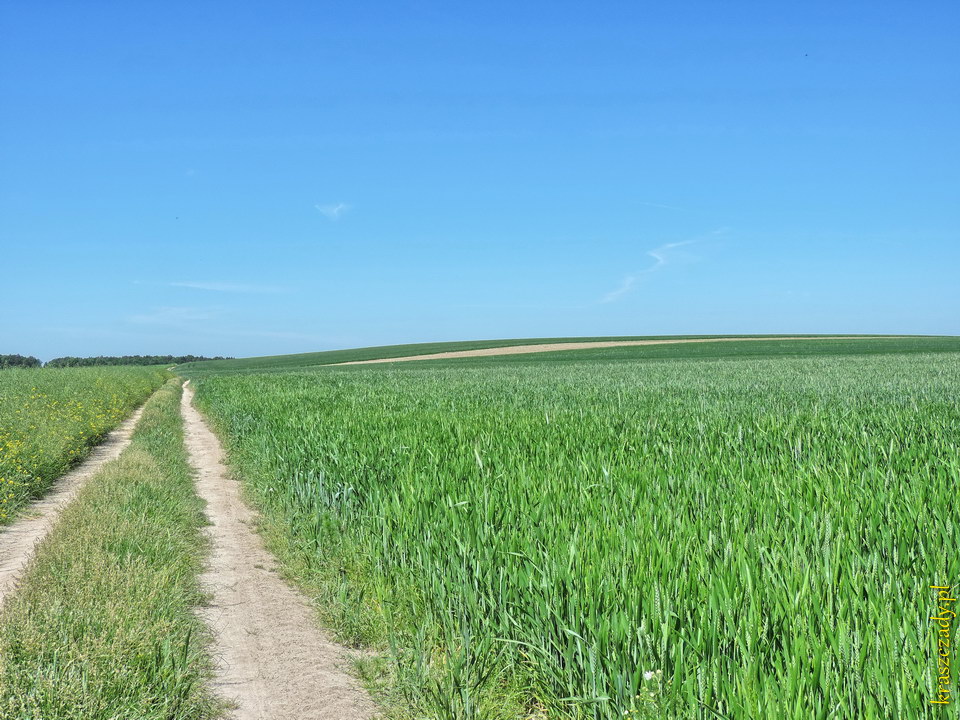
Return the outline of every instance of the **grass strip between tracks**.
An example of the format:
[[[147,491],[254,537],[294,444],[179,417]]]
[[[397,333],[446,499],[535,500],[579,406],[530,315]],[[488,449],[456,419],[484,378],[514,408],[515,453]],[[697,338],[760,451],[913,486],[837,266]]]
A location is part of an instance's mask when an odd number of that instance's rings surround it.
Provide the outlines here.
[[[91,480],[40,547],[21,585],[0,616],[0,718],[111,720],[122,718],[188,720],[216,717],[218,708],[205,686],[212,665],[206,651],[206,630],[192,610],[204,600],[198,581],[205,549],[203,505],[196,494],[183,443],[179,381],[170,381],[149,400],[128,450]]]

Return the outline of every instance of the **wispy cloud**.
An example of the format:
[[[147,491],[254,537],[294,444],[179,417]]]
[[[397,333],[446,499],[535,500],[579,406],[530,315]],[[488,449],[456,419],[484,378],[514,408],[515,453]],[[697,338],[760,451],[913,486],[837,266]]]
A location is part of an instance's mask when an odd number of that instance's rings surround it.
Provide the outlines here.
[[[699,238],[690,240],[672,243],[667,243],[645,253],[654,260],[654,264],[639,272],[646,274],[654,272],[669,264],[673,259],[672,250],[699,242]]]
[[[600,301],[602,303],[606,303],[615,302],[630,291],[636,283],[637,278],[632,275],[625,277],[621,285],[617,288],[605,294]]]
[[[654,261],[651,265],[625,277],[620,286],[606,293],[598,302],[602,304],[615,302],[621,299],[632,291],[641,277],[660,271],[665,267],[679,260],[685,254],[674,252],[679,248],[703,242],[718,237],[726,232],[728,228],[720,228],[707,234],[679,242],[666,243],[647,251],[646,255]]]
[[[168,282],[169,287],[179,287],[206,291],[232,293],[267,294],[286,292],[286,288],[275,286],[230,283],[218,282],[189,281]]]
[[[152,325],[177,326],[216,319],[222,315],[223,311],[218,308],[206,308],[175,306],[166,306],[156,308],[150,312],[132,315],[127,318],[130,322],[137,324]]]
[[[339,219],[342,215],[350,210],[351,206],[345,203],[339,202],[341,203],[324,205],[316,204],[314,206],[319,212],[329,219],[335,221]]]
[[[329,336],[299,332],[277,331],[239,330],[226,330],[219,334],[237,337],[245,337],[275,339],[286,340],[299,340],[324,344],[330,344],[330,340]]]

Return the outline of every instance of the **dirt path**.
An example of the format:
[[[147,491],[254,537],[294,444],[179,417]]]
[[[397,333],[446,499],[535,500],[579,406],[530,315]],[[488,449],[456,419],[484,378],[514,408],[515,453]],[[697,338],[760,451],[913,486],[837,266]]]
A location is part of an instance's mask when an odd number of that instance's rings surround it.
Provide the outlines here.
[[[93,448],[86,460],[57,480],[46,495],[28,506],[21,517],[6,528],[0,528],[0,607],[4,602],[7,596],[15,590],[18,581],[33,555],[37,544],[50,532],[62,511],[75,497],[88,480],[107,463],[117,458],[130,442],[130,438],[142,412],[142,406],[104,438],[102,442]]]
[[[215,689],[223,696],[237,704],[234,720],[356,720],[374,717],[374,707],[355,679],[346,672],[347,651],[326,639],[317,628],[313,611],[306,599],[285,583],[275,571],[276,561],[263,546],[260,536],[252,529],[257,516],[243,503],[238,483],[227,476],[220,444],[192,403],[193,390],[185,384],[182,405],[190,462],[198,471],[197,490],[206,503],[212,549],[208,568],[201,580],[212,596],[212,604],[201,613],[214,632],[218,665]]]
[[[602,341],[553,343],[522,345],[457,351],[411,356],[342,362],[334,365],[348,365],[463,358],[536,353],[572,350],[635,346],[716,342],[725,342],[815,340],[889,339],[893,339],[900,336],[827,336],[823,337],[811,336],[801,337],[755,337],[699,338],[625,341]]]

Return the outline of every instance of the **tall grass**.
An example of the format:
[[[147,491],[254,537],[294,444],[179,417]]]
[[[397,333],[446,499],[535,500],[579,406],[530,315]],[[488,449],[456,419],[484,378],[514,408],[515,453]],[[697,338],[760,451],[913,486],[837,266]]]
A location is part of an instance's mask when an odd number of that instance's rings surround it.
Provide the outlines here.
[[[265,512],[274,546],[321,602],[344,637],[388,648],[390,681],[416,717],[637,717],[799,719],[923,718],[935,716],[931,586],[960,582],[960,513],[955,499],[960,475],[960,354],[863,357],[426,368],[385,368],[200,378],[197,399],[227,438],[231,459]]]
[[[192,609],[203,601],[197,579],[205,549],[203,505],[196,495],[182,440],[178,384],[173,380],[148,402],[129,447],[91,480],[40,547],[18,590],[0,613],[0,717],[21,720],[203,720],[217,716],[218,709],[205,686],[211,668],[205,645],[206,630]]]
[[[92,446],[117,425],[170,375],[159,368],[106,368],[38,369],[7,369],[0,372],[0,525],[4,524],[27,502],[47,489],[51,482],[84,457]]]

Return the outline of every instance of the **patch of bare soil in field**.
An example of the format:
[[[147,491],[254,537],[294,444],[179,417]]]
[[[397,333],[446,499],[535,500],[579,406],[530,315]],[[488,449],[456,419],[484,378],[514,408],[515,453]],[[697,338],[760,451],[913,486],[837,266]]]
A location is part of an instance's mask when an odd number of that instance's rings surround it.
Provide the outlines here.
[[[635,346],[716,342],[732,342],[798,340],[840,340],[863,339],[885,339],[896,336],[873,337],[865,338],[861,336],[843,336],[809,337],[741,337],[616,341],[571,342],[523,345],[446,352],[412,356],[343,362],[335,365],[348,365],[463,358],[550,352],[573,350]]]
[[[201,582],[212,595],[212,604],[200,612],[214,633],[217,665],[216,692],[236,704],[234,720],[355,720],[373,718],[376,708],[355,679],[345,669],[348,663],[347,651],[326,638],[317,627],[313,611],[306,599],[283,581],[276,571],[276,561],[253,528],[257,515],[243,502],[238,483],[227,475],[220,443],[192,404],[193,390],[185,385],[182,403],[187,446],[192,464],[198,472],[197,491],[206,502],[212,548],[208,567]]]
[[[8,595],[14,591],[18,581],[33,555],[37,544],[42,541],[54,526],[61,512],[76,496],[89,479],[95,475],[105,464],[117,458],[130,442],[131,436],[142,412],[142,406],[105,437],[101,443],[93,448],[86,460],[54,482],[47,494],[27,507],[21,517],[6,528],[0,528],[0,607]]]

